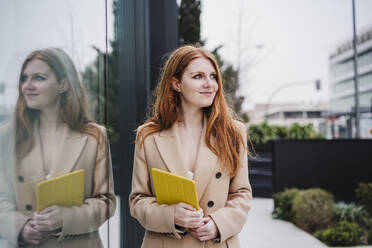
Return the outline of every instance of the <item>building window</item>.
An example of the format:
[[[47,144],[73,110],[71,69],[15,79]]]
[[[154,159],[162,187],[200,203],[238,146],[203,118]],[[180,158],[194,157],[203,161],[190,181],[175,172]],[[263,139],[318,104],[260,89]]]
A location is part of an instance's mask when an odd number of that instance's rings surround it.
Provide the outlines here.
[[[287,111],[285,112],[284,113],[284,118],[287,119],[303,118],[303,112],[299,111]]]
[[[321,112],[319,111],[308,111],[307,113],[307,117],[310,118],[320,118],[321,116]]]

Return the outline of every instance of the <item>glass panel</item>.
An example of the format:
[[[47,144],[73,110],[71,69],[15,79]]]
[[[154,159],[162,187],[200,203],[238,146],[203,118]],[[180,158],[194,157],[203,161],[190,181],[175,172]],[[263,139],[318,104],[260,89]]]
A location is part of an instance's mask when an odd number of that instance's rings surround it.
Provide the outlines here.
[[[110,119],[109,125],[105,125],[106,107],[105,92],[113,89],[106,87],[108,62],[112,59],[115,42],[111,42],[106,50],[106,38],[114,41],[113,2],[97,0],[63,1],[23,0],[5,0],[0,2],[0,29],[7,35],[0,40],[1,53],[0,60],[0,238],[0,247],[13,247],[23,244],[38,244],[42,247],[58,247],[63,244],[84,247],[110,246],[118,248],[119,240],[118,232],[114,238],[109,232],[107,219],[115,213],[116,201],[113,185],[111,159],[108,140],[104,126],[111,132],[113,138],[118,142],[118,137],[110,126],[114,126],[116,120]],[[84,178],[69,173],[83,170]],[[118,218],[115,214],[117,222],[112,221],[114,230],[119,226]]]

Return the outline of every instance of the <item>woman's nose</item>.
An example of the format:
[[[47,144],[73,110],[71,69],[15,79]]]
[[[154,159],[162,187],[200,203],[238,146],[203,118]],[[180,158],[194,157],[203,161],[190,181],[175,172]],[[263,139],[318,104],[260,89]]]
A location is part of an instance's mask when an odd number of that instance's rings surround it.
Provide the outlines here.
[[[30,79],[26,79],[23,81],[22,88],[27,89],[33,89],[34,87],[34,86],[31,80]]]
[[[211,87],[213,83],[213,79],[207,77],[204,83],[204,87],[208,87],[207,88]]]

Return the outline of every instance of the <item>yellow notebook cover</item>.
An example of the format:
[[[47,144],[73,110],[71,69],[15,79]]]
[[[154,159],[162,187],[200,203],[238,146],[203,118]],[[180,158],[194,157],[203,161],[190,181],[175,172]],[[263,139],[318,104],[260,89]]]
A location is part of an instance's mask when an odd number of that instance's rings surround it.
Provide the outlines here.
[[[42,182],[37,185],[37,211],[39,212],[45,208],[53,205],[57,205],[64,206],[68,207],[76,205],[80,205],[83,203],[84,193],[84,171],[85,170],[81,169],[64,175],[47,180]]]
[[[152,168],[152,175],[155,191],[157,202],[160,204],[176,204],[182,202],[189,204],[199,210],[198,199],[196,189],[195,181],[190,179],[167,172],[154,168]]]

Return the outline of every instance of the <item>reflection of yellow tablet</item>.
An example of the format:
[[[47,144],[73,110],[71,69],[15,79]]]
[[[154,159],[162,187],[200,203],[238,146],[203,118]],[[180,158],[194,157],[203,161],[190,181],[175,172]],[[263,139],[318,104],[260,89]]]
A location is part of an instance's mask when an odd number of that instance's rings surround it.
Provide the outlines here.
[[[68,207],[76,205],[80,205],[83,203],[84,193],[84,170],[82,169],[48,180],[42,182],[37,185],[37,210],[38,212],[42,210],[47,207],[54,205],[59,205]]]
[[[152,168],[152,174],[156,197],[158,204],[176,204],[182,202],[189,204],[199,210],[198,199],[196,189],[195,181],[190,179],[167,172],[154,168]]]

